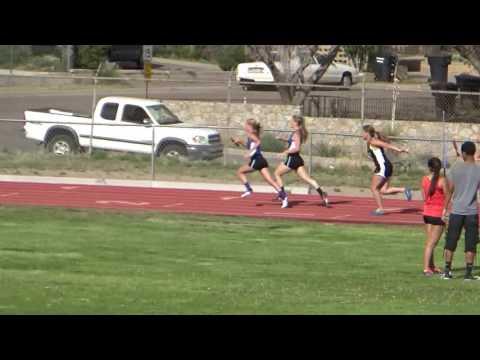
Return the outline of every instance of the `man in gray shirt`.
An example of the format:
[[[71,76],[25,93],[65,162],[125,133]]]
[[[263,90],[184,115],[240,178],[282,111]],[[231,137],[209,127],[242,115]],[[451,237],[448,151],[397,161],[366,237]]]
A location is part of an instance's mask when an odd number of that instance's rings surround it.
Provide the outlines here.
[[[480,167],[476,165],[475,161],[476,145],[472,142],[465,142],[461,148],[462,155],[464,162],[453,167],[448,175],[448,179],[451,191],[451,195],[445,199],[445,214],[451,199],[452,201],[452,209],[449,219],[445,248],[445,270],[442,279],[452,279],[452,274],[451,270],[453,255],[455,250],[463,228],[465,228],[465,257],[466,267],[464,280],[476,280],[480,279],[472,274],[474,260],[479,239],[479,220],[477,200],[477,195],[480,185]]]

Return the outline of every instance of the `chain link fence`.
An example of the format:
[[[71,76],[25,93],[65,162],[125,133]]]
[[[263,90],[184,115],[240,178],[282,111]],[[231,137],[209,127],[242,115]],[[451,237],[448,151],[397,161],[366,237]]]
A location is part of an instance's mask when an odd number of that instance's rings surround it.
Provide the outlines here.
[[[318,117],[349,118],[362,118],[362,102],[364,106],[364,118],[369,119],[417,121],[442,121],[444,111],[448,122],[480,123],[480,93],[471,92],[449,91],[432,90],[426,89],[421,90],[401,89],[395,87],[391,89],[371,89],[367,87],[363,96],[360,90],[338,92],[334,94],[323,93],[310,95],[302,105],[304,115]]]
[[[372,164],[366,156],[365,144],[360,137],[360,125],[375,120],[386,120],[401,127],[402,121],[436,121],[440,124],[438,133],[408,136],[393,132],[389,134],[394,140],[411,149],[408,156],[397,156],[390,154],[397,169],[408,172],[422,167],[429,156],[441,156],[451,163],[455,158],[453,147],[444,144],[454,138],[460,141],[465,136],[460,128],[446,126],[451,123],[466,122],[477,123],[478,93],[450,92],[375,86],[363,83],[350,88],[322,85],[314,87],[306,101],[300,105],[287,106],[282,104],[277,91],[246,91],[241,84],[237,84],[231,73],[213,72],[198,74],[194,80],[187,74],[167,74],[158,70],[151,81],[145,81],[140,70],[122,73],[112,77],[97,77],[75,74],[40,75],[24,74],[5,74],[1,79],[10,78],[9,82],[0,82],[0,172],[9,174],[30,175],[133,179],[138,180],[167,180],[178,181],[190,179],[218,182],[235,180],[235,168],[244,163],[245,150],[231,145],[230,136],[244,138],[243,123],[247,117],[255,117],[264,123],[263,149],[272,167],[284,160],[281,153],[286,145],[276,138],[289,134],[288,119],[294,112],[301,112],[318,125],[309,127],[311,137],[302,149],[307,167],[319,176],[328,175],[332,178],[347,179],[357,167],[370,174]],[[209,161],[177,160],[158,155],[158,149],[153,147],[145,154],[110,151],[95,148],[90,153],[88,145],[75,156],[59,157],[48,152],[44,145],[26,138],[23,130],[25,109],[53,109],[82,114],[91,119],[96,105],[102,97],[113,96],[160,99],[177,115],[195,129],[216,129],[221,135],[225,148],[222,157]],[[323,130],[322,119],[354,119],[350,130],[344,131],[333,128]],[[146,130],[153,145],[161,137],[160,128]],[[91,128],[90,134],[94,132],[95,122],[87,122],[86,126]],[[110,133],[115,134],[115,124],[111,125]],[[299,84],[289,84],[298,88]]]

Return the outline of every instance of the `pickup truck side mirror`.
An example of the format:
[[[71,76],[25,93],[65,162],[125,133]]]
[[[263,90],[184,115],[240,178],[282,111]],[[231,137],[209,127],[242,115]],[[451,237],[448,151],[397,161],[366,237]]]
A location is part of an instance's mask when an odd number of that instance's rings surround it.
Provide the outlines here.
[[[152,121],[148,118],[144,119],[143,120],[143,124],[146,125],[151,125],[152,123]]]

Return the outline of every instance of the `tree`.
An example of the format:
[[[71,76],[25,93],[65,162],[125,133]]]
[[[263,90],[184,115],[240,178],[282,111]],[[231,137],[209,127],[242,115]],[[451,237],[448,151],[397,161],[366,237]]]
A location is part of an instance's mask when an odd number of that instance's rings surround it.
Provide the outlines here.
[[[214,57],[220,68],[225,71],[229,71],[233,69],[240,63],[247,62],[248,58],[245,56],[244,45],[227,45],[223,46],[221,50],[217,52]]]
[[[367,70],[368,65],[371,61],[374,56],[380,52],[381,46],[377,45],[344,45],[343,48],[348,57],[352,60],[353,64],[359,71],[363,71]]]
[[[92,69],[98,69],[99,64],[107,60],[108,54],[109,45],[79,45],[76,52],[75,61],[76,62],[75,66],[79,68]]]
[[[264,62],[271,72],[276,83],[317,84],[335,58],[340,48],[340,44],[331,46],[327,54],[321,56],[317,54],[320,45],[247,45],[251,57],[258,61]],[[287,104],[302,104],[305,99],[314,87],[305,86],[300,87],[281,85],[277,87],[283,102]],[[304,71],[311,65],[315,64],[314,57],[318,60],[320,66],[314,68],[315,70],[311,72]],[[279,54],[279,62],[276,61],[276,54]]]
[[[476,69],[479,74],[480,72],[480,45],[454,45],[453,47],[460,55],[461,56],[470,62],[475,69]]]

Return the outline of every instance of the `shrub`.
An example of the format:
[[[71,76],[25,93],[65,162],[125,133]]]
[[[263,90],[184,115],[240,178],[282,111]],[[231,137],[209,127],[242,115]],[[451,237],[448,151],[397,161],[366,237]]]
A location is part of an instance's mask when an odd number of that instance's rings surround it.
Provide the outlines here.
[[[332,158],[339,157],[343,155],[343,151],[341,147],[336,145],[329,145],[325,143],[320,143],[313,146],[313,155],[317,155],[318,156]]]
[[[31,46],[27,45],[0,45],[0,66],[5,67],[10,67],[12,58],[12,48],[13,50],[13,54],[14,68],[18,65],[24,64],[32,55]]]
[[[245,55],[244,48],[242,45],[227,45],[216,54],[215,59],[221,69],[225,71],[229,71],[234,69],[239,63],[245,62],[249,61]]]
[[[79,45],[76,49],[75,63],[75,67],[95,70],[98,68],[99,64],[107,60],[109,45]]]
[[[54,45],[32,45],[31,50],[33,55],[36,56],[50,55],[59,58],[63,57],[62,56],[62,51],[58,46]]]
[[[272,134],[268,133],[266,133],[262,138],[261,146],[263,151],[268,152],[281,152],[285,150],[285,144],[281,141],[275,138]]]
[[[101,77],[117,77],[118,75],[118,68],[117,64],[113,63],[105,63],[100,69],[99,73],[98,71],[98,76]]]
[[[198,60],[203,59],[208,60],[207,52],[205,51],[208,46],[206,45],[156,45],[154,48],[154,54],[157,56],[168,57],[182,59],[189,59]]]
[[[51,71],[57,71],[62,69],[63,62],[60,58],[50,55],[42,55],[40,56],[35,56],[29,59],[22,67],[27,70]]]

